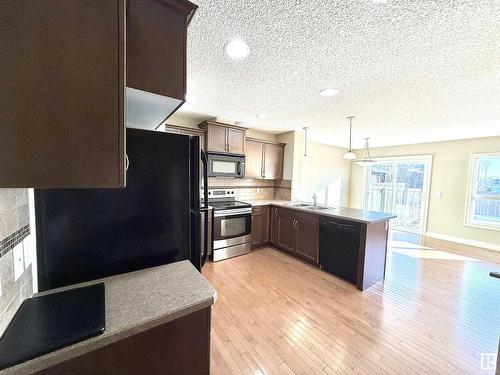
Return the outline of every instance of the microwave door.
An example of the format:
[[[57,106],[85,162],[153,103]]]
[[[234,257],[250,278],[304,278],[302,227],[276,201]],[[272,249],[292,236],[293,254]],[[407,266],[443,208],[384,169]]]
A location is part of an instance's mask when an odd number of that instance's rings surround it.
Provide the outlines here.
[[[212,163],[212,172],[220,176],[232,176],[236,175],[237,171],[237,164],[233,161],[217,160],[213,160]]]
[[[245,157],[243,156],[228,155],[212,154],[208,153],[208,173],[209,177],[244,177],[245,167]]]

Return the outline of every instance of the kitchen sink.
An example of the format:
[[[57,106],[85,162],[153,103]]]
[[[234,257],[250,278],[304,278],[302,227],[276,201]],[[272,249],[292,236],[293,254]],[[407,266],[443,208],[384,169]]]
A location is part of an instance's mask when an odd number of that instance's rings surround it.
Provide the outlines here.
[[[297,203],[293,204],[287,204],[287,206],[293,207],[297,207],[314,210],[324,210],[329,208],[330,207],[320,206],[315,206],[309,203]]]
[[[297,203],[293,204],[287,204],[287,206],[296,207],[309,207],[312,205],[310,204],[300,203]]]

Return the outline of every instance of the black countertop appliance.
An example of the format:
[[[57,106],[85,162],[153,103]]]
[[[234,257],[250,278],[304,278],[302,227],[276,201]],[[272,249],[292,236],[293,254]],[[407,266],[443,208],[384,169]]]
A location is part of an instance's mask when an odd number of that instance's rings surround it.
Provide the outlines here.
[[[187,259],[200,271],[206,257],[206,242],[200,245],[200,216],[206,212],[200,206],[200,156],[204,164],[205,186],[207,172],[205,155],[199,149],[199,137],[127,128],[126,141],[127,156],[129,160],[126,189],[36,189],[35,194],[35,207],[37,226],[37,254],[39,291],[45,290]]]

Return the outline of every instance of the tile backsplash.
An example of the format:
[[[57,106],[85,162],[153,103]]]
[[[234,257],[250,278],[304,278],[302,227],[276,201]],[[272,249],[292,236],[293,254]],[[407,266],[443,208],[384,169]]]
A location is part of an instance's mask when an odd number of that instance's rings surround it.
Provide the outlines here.
[[[208,184],[210,188],[230,188],[235,190],[236,199],[243,200],[273,199],[284,200],[291,200],[291,180],[271,180],[227,178],[209,178]]]
[[[30,226],[28,189],[0,189],[0,334],[3,332],[23,300],[31,296],[33,292],[32,261],[30,238]]]

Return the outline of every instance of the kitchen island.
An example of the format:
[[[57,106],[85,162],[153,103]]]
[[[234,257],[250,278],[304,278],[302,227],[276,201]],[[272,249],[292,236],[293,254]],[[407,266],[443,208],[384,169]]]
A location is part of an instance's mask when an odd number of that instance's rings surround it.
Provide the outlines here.
[[[49,291],[44,293],[52,293],[61,290],[103,282],[105,286],[105,320],[106,328],[103,334],[38,357],[7,369],[1,372],[7,374],[116,374],[163,373],[167,367],[172,373],[195,374],[209,374],[210,352],[210,328],[211,306],[216,300],[216,291],[188,260],[178,262]]]
[[[331,207],[313,206],[313,204],[286,201],[260,200],[250,202],[254,208],[254,223],[258,223],[257,227],[259,231],[252,229],[252,237],[258,237],[260,242],[252,241],[257,247],[269,243],[273,246],[356,285],[357,289],[362,291],[384,279],[389,222],[396,215],[378,212],[342,207],[335,208]],[[332,231],[332,227],[338,230]],[[266,212],[269,217],[265,217]],[[266,224],[268,228],[266,233]]]

